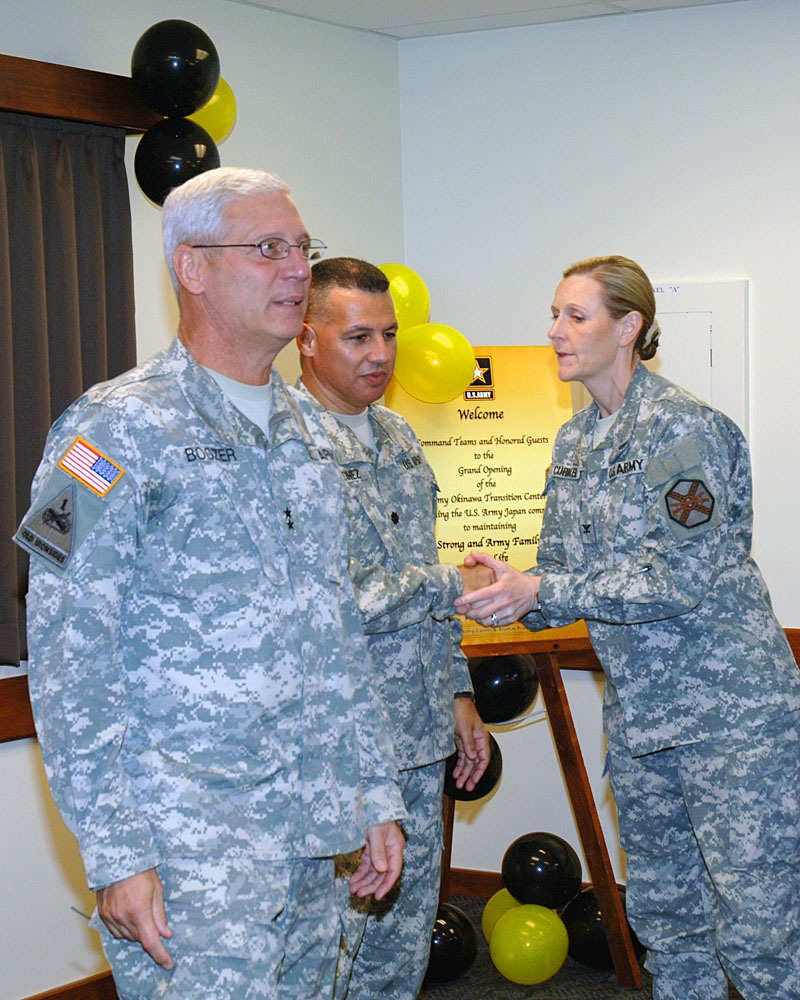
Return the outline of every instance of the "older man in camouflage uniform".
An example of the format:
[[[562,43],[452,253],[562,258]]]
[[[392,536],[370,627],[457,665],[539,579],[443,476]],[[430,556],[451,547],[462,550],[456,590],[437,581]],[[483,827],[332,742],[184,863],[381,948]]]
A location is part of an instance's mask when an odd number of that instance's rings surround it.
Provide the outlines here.
[[[33,503],[16,537],[32,554],[29,602],[31,695],[47,771],[58,806],[79,841],[89,883],[98,893],[99,926],[120,997],[318,999],[331,996],[340,934],[331,856],[366,843],[353,891],[383,897],[400,872],[403,833],[391,820],[404,817],[386,724],[377,700],[340,532],[343,487],[316,412],[286,388],[272,366],[275,354],[301,330],[314,247],[283,182],[268,173],[230,168],[205,173],[172,192],[163,209],[165,249],[180,303],[179,335],[171,347],[141,367],[85,394],[53,426],[33,488]]]
[[[467,568],[439,564],[434,532],[437,488],[433,473],[409,424],[396,413],[376,404],[393,372],[397,325],[387,278],[373,265],[349,257],[323,261],[313,267],[306,327],[298,342],[302,365],[301,389],[307,401],[315,402],[343,474],[348,503],[352,575],[375,669],[375,681],[389,712],[408,819],[403,823],[407,841],[399,894],[365,910],[344,904],[347,951],[341,958],[336,997],[415,1000],[425,972],[438,899],[442,848],[441,808],[445,758],[454,751],[454,734],[459,756],[455,771],[457,785],[473,788],[488,764],[488,736],[471,700],[471,684],[465,658],[460,649],[461,624],[452,617],[454,598],[491,579],[483,567]]]

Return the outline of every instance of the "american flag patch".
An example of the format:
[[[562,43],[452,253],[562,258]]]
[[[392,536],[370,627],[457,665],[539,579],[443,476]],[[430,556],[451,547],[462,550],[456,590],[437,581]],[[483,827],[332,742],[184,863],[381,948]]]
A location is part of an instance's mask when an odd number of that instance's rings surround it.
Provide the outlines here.
[[[124,470],[83,439],[78,436],[58,464],[59,467],[101,497],[107,494],[124,473]]]

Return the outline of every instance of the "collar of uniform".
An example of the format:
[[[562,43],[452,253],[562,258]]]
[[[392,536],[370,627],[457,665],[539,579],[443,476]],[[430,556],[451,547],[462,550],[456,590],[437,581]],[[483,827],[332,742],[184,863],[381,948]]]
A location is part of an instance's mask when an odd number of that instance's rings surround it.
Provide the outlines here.
[[[411,454],[418,454],[420,450],[419,442],[405,419],[399,414],[384,405],[376,403],[369,407],[379,454],[378,461],[379,466],[395,465],[401,460]]]
[[[265,439],[263,432],[238,409],[226,396],[214,380],[193,357],[177,336],[169,349],[167,356],[183,391],[219,440],[232,445],[264,447]],[[273,388],[272,408],[270,414],[268,447],[273,447],[288,439],[305,436],[302,421],[297,421],[288,402],[286,385],[279,373],[273,366],[270,377]]]
[[[263,443],[264,437],[260,429],[243,415],[227,398],[215,381],[194,358],[177,336],[169,349],[168,358],[183,392],[218,439],[232,445],[253,445]]]
[[[342,466],[351,465],[355,463],[374,463],[374,453],[363,444],[352,431],[314,397],[299,377],[294,386],[295,393],[318,415],[331,446],[336,464]],[[376,432],[376,444],[379,439]]]
[[[402,427],[405,422],[398,414],[381,404],[375,403],[368,406],[375,439],[377,454],[377,466],[381,468],[395,464],[402,457],[417,449],[415,439],[411,439]],[[368,448],[313,396],[299,377],[293,389],[319,412],[332,446],[337,464],[344,465],[360,462],[376,463],[375,453]]]
[[[310,400],[285,383],[279,372],[273,366],[271,380],[275,379],[273,418],[270,422],[270,448],[292,439],[301,440],[310,452],[320,457],[332,458],[333,450],[318,407],[314,406]]]
[[[615,422],[610,433],[600,445],[597,450],[608,455],[609,462],[615,462],[626,449],[635,429],[637,416],[649,373],[641,361],[635,369]],[[599,412],[595,403],[591,408],[591,427],[593,428]],[[587,423],[585,434],[591,434]]]

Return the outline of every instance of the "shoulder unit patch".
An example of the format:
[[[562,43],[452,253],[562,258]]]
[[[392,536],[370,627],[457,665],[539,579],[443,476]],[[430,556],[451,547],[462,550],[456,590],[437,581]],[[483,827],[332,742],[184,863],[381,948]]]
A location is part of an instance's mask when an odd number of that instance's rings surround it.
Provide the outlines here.
[[[701,479],[680,479],[675,482],[665,495],[668,515],[671,520],[687,528],[693,528],[705,524],[710,521],[714,510],[715,502],[714,497]]]
[[[74,534],[74,485],[70,485],[43,507],[32,514],[20,527],[16,539],[21,545],[62,570],[69,561],[72,550]]]

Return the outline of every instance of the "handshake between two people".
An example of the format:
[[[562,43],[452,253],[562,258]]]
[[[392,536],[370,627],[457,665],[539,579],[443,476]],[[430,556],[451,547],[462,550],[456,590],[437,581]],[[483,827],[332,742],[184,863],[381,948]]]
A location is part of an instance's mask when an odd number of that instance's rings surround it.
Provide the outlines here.
[[[463,564],[457,566],[462,576],[463,593],[455,602],[456,611],[484,626],[496,627],[509,624],[522,618],[539,607],[538,597],[541,578],[520,572],[506,563],[483,552],[472,551],[467,554]]]

